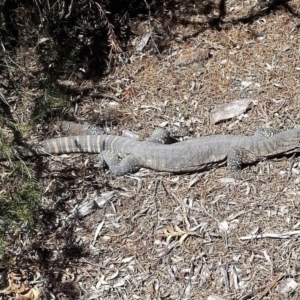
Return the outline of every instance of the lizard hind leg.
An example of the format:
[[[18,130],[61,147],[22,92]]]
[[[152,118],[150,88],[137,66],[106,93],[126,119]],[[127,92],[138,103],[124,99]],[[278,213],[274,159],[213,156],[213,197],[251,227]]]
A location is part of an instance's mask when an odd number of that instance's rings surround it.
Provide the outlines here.
[[[141,167],[137,159],[135,158],[131,155],[129,155],[120,160],[118,156],[114,153],[111,151],[106,150],[101,153],[99,160],[99,164],[102,171],[105,166],[108,166],[109,170],[115,175],[120,176],[130,173],[138,172]]]
[[[241,168],[243,164],[250,164],[255,162],[258,161],[258,157],[252,152],[244,148],[240,147],[234,147],[230,149],[230,150],[227,157],[227,165],[231,176],[237,179],[241,178]]]

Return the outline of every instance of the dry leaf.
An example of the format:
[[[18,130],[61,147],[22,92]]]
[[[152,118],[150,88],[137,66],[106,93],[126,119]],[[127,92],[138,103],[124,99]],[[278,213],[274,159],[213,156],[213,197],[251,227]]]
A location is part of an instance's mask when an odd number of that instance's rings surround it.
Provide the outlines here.
[[[175,65],[179,66],[183,66],[191,64],[195,62],[203,62],[209,58],[210,53],[208,49],[203,49],[199,48],[197,49],[190,49],[179,56],[175,62]]]
[[[208,296],[207,300],[225,300],[225,299],[219,296],[215,295],[211,295],[209,296]]]
[[[36,288],[32,288],[30,289],[24,293],[18,293],[16,294],[16,298],[14,299],[23,300],[34,300],[38,299],[39,296],[41,291],[39,290],[41,289]]]
[[[241,99],[235,101],[218,106],[211,112],[210,119],[211,124],[215,124],[219,122],[224,120],[231,119],[240,115],[246,111],[249,107],[251,103],[252,104],[257,105],[258,101],[257,100],[247,99]]]
[[[130,86],[132,87],[129,87],[125,90],[122,92],[122,95],[124,99],[124,101],[128,101],[136,96],[136,92],[134,88],[135,87]]]
[[[297,288],[298,284],[295,280],[291,278],[288,278],[278,286],[278,291],[286,297],[288,297],[288,294],[292,292]]]
[[[184,234],[183,234],[179,241],[180,245],[183,245],[181,244],[185,241],[184,240],[190,235],[186,233]]]
[[[143,36],[141,40],[136,46],[136,51],[137,51],[141,52],[148,42],[149,39],[151,35],[151,33],[147,33],[147,34]]]
[[[169,245],[171,239],[176,237],[180,237],[179,242],[180,245],[183,245],[182,244],[187,237],[192,235],[195,236],[199,236],[198,234],[191,231],[190,230],[190,224],[187,219],[186,217],[185,220],[187,228],[186,232],[181,229],[176,225],[173,227],[169,225],[163,230],[164,233],[167,238],[166,240]]]

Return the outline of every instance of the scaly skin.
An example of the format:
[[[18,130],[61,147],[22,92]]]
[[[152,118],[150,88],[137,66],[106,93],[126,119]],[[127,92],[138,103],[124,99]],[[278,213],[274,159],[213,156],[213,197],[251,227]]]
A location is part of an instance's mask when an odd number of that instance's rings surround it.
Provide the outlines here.
[[[285,131],[281,131],[269,129],[258,129],[254,136],[215,135],[196,138],[172,144],[163,144],[169,140],[169,134],[166,130],[158,129],[153,134],[148,141],[137,141],[129,138],[110,135],[97,135],[73,136],[53,139],[44,141],[40,143],[38,148],[32,149],[21,149],[22,156],[27,156],[70,153],[97,153],[101,154],[101,165],[107,164],[112,173],[116,175],[122,175],[138,171],[142,167],[148,168],[159,171],[165,171],[177,173],[200,171],[208,169],[216,166],[221,166],[227,163],[230,172],[232,176],[238,178],[240,169],[242,164],[248,164],[256,162],[268,157],[273,157],[282,154],[296,152],[300,152],[299,142],[300,138],[300,129],[293,129]]]

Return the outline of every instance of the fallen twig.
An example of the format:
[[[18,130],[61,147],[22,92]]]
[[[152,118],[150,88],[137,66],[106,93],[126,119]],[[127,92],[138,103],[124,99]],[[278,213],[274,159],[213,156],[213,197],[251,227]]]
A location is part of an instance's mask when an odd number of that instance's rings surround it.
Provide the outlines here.
[[[267,233],[255,235],[251,235],[240,237],[240,240],[258,239],[265,238],[271,238],[286,239],[291,237],[292,236],[296,235],[300,235],[300,231],[299,230],[297,231],[292,231],[284,233],[278,233],[280,234],[274,233]]]

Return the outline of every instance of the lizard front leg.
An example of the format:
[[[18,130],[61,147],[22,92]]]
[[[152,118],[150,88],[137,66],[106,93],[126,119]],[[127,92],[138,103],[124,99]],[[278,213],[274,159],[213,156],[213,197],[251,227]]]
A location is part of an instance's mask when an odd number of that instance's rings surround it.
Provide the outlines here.
[[[172,144],[178,142],[178,139],[183,136],[182,135],[182,134],[172,131],[168,131],[167,129],[161,128],[156,128],[151,135],[146,141],[149,142],[163,144]]]
[[[259,128],[255,131],[254,136],[258,138],[268,138],[272,137],[277,134],[285,130],[281,129],[277,129],[269,128],[262,127],[264,128]]]
[[[250,164],[255,162],[259,160],[259,157],[257,156],[252,152],[251,151],[244,148],[235,146],[231,148],[227,156],[227,166],[232,177],[239,179],[242,177],[241,174],[241,168],[243,164]]]
[[[172,142],[171,139],[171,134],[168,130],[161,128],[156,128],[151,135],[147,140],[147,142],[157,143],[162,144],[169,144]]]

